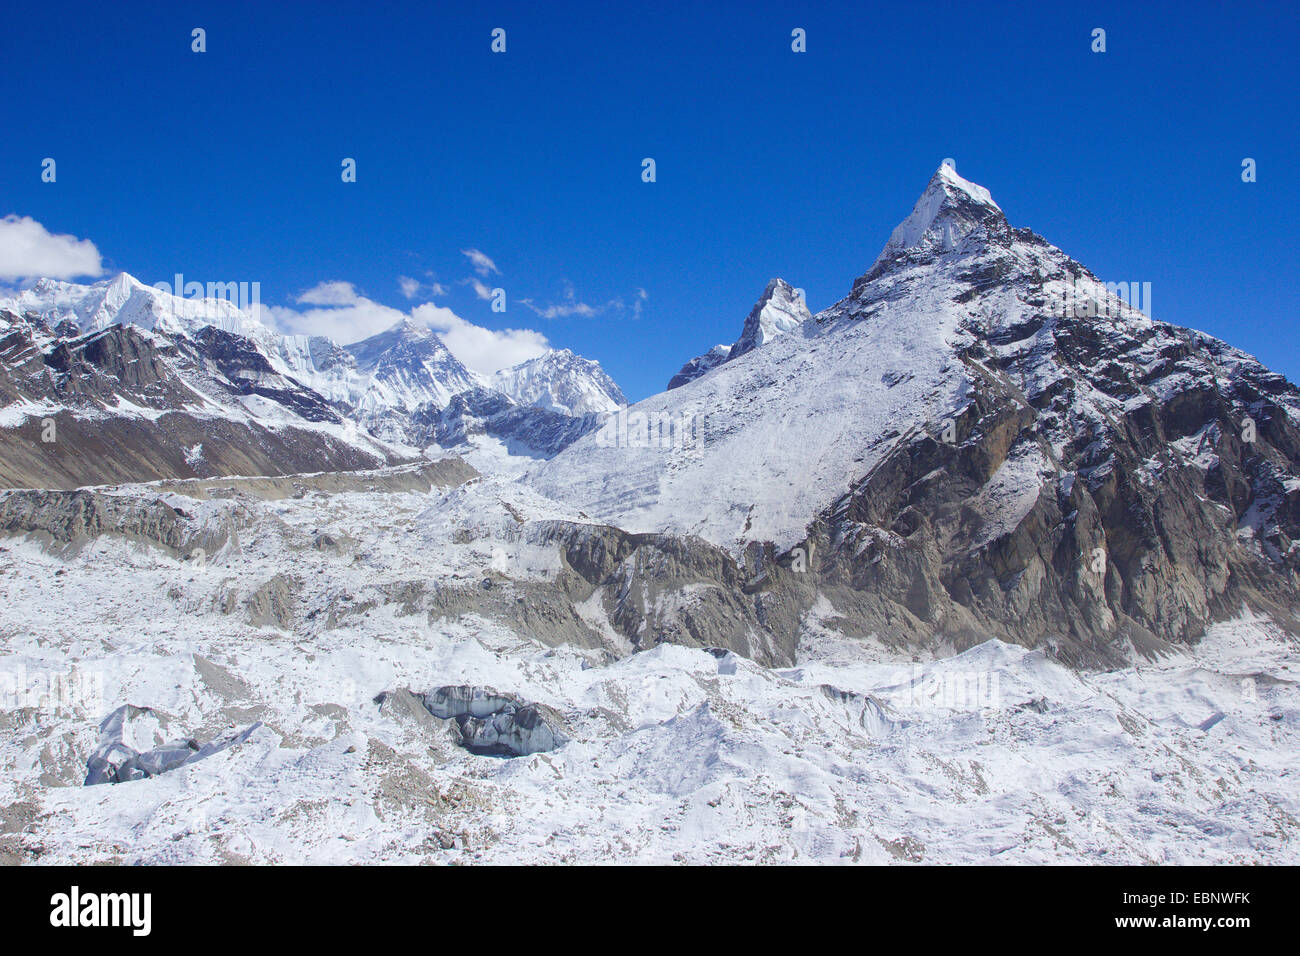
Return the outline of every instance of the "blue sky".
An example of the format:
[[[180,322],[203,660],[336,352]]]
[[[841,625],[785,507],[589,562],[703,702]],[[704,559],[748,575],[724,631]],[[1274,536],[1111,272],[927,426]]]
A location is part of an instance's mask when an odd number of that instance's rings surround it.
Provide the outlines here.
[[[1215,333],[1299,380],[1295,297],[1300,255],[1297,110],[1296,4],[966,3],[719,4],[555,3],[373,3],[29,4],[7,8],[0,56],[0,115],[8,148],[0,152],[0,214],[31,217],[51,232],[92,240],[108,271],[126,270],[143,280],[261,281],[263,303],[306,310],[296,299],[325,281],[343,282],[385,311],[430,301],[483,328],[532,330],[537,335],[502,339],[504,354],[539,338],[599,360],[634,400],[660,390],[685,359],[736,336],[745,315],[773,275],[804,289],[814,312],[839,300],[868,266],[943,158],[990,191],[1015,225],[1031,227],[1107,280],[1151,281],[1155,317]],[[507,313],[494,314],[469,279],[507,290]],[[485,252],[499,272],[479,276],[463,249]],[[191,28],[207,30],[207,53],[191,53]],[[506,29],[507,53],[489,51],[492,28]],[[357,159],[357,183],[340,181],[342,158]],[[57,182],[40,182],[42,158],[57,159]],[[1258,182],[1241,182],[1242,158],[1257,160]],[[1107,53],[1090,51],[1094,27],[1107,29]],[[657,183],[641,182],[642,158],[656,159]],[[807,30],[807,53],[790,51],[793,28]],[[398,287],[403,275],[423,284],[411,300]],[[339,313],[374,322],[387,311]]]

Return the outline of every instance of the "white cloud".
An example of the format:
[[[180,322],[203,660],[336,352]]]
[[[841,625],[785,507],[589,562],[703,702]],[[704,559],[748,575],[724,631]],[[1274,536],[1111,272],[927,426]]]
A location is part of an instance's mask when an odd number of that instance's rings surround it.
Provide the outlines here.
[[[403,275],[398,277],[399,288],[404,297],[408,299],[413,299],[421,295],[426,295],[432,297],[440,297],[446,295],[448,289],[437,281],[426,284],[417,279]]]
[[[479,299],[485,301],[492,299],[492,290],[482,282],[477,279],[471,277],[463,281],[470,285]]]
[[[64,234],[52,234],[40,223],[31,218],[9,215],[0,220],[0,279],[19,279],[35,277],[66,279],[83,276],[98,277],[104,273],[101,256],[93,242]]]
[[[262,305],[257,318],[285,334],[325,335],[342,344],[350,344],[386,330],[406,318],[437,333],[455,357],[470,369],[486,374],[514,365],[545,353],[550,347],[545,335],[534,330],[524,329],[491,330],[471,323],[447,308],[431,303],[420,304],[409,312],[383,305],[358,294],[350,282],[333,281],[321,283],[299,296],[297,303],[318,306],[301,311],[288,307]]]
[[[303,311],[277,306],[263,307],[262,321],[267,322],[285,334],[324,335],[342,344],[359,341],[393,326],[405,317],[406,313],[361,297],[357,303],[349,305],[319,307]]]
[[[480,250],[471,248],[462,250],[462,254],[468,258],[478,275],[485,277],[491,274],[501,274],[493,260]]]
[[[331,306],[354,305],[364,300],[356,291],[352,283],[339,280],[334,280],[320,283],[300,295],[296,301],[301,304],[307,304]]]
[[[515,365],[545,353],[551,348],[543,333],[527,329],[492,330],[470,323],[447,308],[431,304],[424,304],[412,310],[412,319],[436,332],[455,356],[470,369],[486,374]]]

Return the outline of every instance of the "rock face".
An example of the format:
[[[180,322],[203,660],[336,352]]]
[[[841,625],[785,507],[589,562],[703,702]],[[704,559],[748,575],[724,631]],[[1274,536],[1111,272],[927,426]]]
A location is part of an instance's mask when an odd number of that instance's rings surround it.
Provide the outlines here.
[[[74,491],[19,490],[0,492],[0,533],[33,536],[59,550],[76,550],[100,535],[110,535],[160,546],[178,557],[186,557],[198,548],[209,556],[238,541],[239,531],[251,519],[247,510],[235,505],[223,509],[219,517],[199,523],[188,513],[156,494],[143,496],[107,494],[82,488]]]
[[[688,361],[682,367],[669,382],[667,386],[669,390],[682,386],[706,373],[726,361],[730,354],[731,345],[721,344],[715,346],[707,352]]]
[[[774,278],[769,283],[744,323],[741,334],[728,353],[728,361],[733,360],[754,349],[762,346],[779,336],[791,332],[810,319],[811,315],[801,295],[783,279]]]
[[[731,345],[719,345],[685,363],[667,385],[668,390],[678,388],[702,376],[713,369],[766,344],[776,338],[797,329],[812,317],[801,294],[781,278],[772,278],[745,321],[739,338]]]
[[[394,450],[355,432],[321,396],[276,371],[249,339],[206,325],[196,330],[192,339],[120,324],[63,339],[37,318],[27,319],[9,313],[0,315],[0,403],[18,412],[0,426],[0,486],[68,488],[125,481],[234,475],[282,475],[300,472],[374,468],[399,460]],[[259,403],[282,410],[278,420],[264,420],[248,411]]]
[[[621,390],[597,364],[565,350],[551,352],[490,379],[466,368],[433,331],[404,319],[383,332],[344,347],[320,336],[281,336],[224,299],[188,299],[166,293],[124,275],[89,286],[47,280],[0,300],[0,487],[73,487],[122,481],[221,476],[274,476],[307,472],[371,469],[411,458],[414,449],[447,440],[474,446],[485,436],[510,453],[532,458],[550,455],[591,428],[593,417],[625,405]]]
[[[966,395],[953,414],[904,436],[818,521],[819,569],[854,608],[880,629],[945,634],[963,644],[995,634],[1029,645],[1045,639],[1067,658],[1118,660],[1129,652],[1195,640],[1209,622],[1236,614],[1244,604],[1297,626],[1300,512],[1300,393],[1249,356],[1203,334],[1150,320],[1118,299],[1081,266],[1026,230],[1012,230],[986,192],[943,168],[849,299],[819,321],[886,321],[880,307],[927,270],[949,270],[952,298],[968,310],[953,338],[953,355]],[[1051,301],[1069,289],[1069,301]]]
[[[594,412],[576,416],[533,405],[520,405],[501,392],[483,388],[474,388],[455,395],[443,409],[426,408],[412,417],[412,430],[423,439],[453,449],[471,442],[476,436],[487,435],[497,439],[518,452],[536,457],[551,457],[579,438],[600,426],[600,416]]]

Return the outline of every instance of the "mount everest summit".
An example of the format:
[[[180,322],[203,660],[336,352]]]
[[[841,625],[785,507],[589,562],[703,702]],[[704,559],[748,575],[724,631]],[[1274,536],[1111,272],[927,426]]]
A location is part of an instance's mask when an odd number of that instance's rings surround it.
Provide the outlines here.
[[[356,344],[275,333],[235,308],[174,298],[123,276],[88,286],[44,280],[0,304],[0,598],[10,610],[9,652],[33,673],[70,654],[103,679],[103,707],[33,712],[0,751],[17,771],[3,785],[19,837],[0,836],[0,857],[81,860],[306,861],[563,859],[901,861],[1293,861],[1297,795],[1284,770],[1296,743],[1295,644],[1300,622],[1300,391],[1251,357],[1207,335],[1150,319],[1034,231],[1011,225],[988,191],[943,166],[842,300],[813,315],[793,282],[773,278],[730,342],[688,360],[663,392],[632,405],[596,363],[560,350],[486,377],[466,369],[432,331],[406,322]],[[109,752],[132,729],[127,783],[83,789],[88,757]],[[130,779],[157,752],[187,757],[153,779]],[[223,821],[212,839],[180,811]]]

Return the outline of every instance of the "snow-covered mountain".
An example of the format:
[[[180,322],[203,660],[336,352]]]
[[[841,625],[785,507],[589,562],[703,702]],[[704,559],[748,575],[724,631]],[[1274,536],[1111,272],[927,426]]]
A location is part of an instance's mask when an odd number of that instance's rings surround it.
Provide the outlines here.
[[[283,474],[301,471],[371,468],[398,460],[401,454],[342,417],[322,396],[280,371],[252,339],[199,321],[182,332],[166,313],[148,312],[153,328],[88,320],[91,330],[83,332],[77,320],[57,311],[53,328],[35,313],[18,314],[0,305],[0,486],[71,487],[120,481],[219,474]]]
[[[12,467],[5,476],[10,482],[49,481],[62,484],[118,477],[159,477],[269,469],[267,473],[325,468],[372,467],[436,442],[449,441],[468,454],[485,441],[505,455],[546,456],[594,425],[594,414],[617,408],[625,401],[616,384],[595,364],[566,351],[554,352],[501,374],[495,382],[467,369],[432,331],[406,320],[362,341],[342,346],[322,336],[281,335],[225,298],[185,298],[142,283],[125,273],[90,286],[44,279],[0,301],[0,328],[14,331],[8,354],[29,364],[25,371],[3,369],[15,382],[5,421],[11,427],[35,428],[34,416],[66,412],[74,419],[87,413],[87,392],[103,393],[94,408],[97,419],[140,418],[142,407],[154,418],[173,413],[252,422],[271,435],[288,426],[284,443],[262,434],[257,443],[283,446],[268,460],[208,441],[204,455],[176,447],[142,471],[134,454],[113,465],[114,449],[126,450],[121,441],[100,447],[95,456],[66,460],[52,471],[45,468],[51,456],[29,456],[25,468]],[[32,360],[67,347],[80,357],[88,354],[79,340],[109,333],[125,350],[142,349],[170,385],[120,393],[113,379],[129,372],[110,361],[95,370],[98,383],[69,404],[66,379],[48,377],[49,362]],[[354,450],[331,458],[317,440],[301,441],[300,429],[331,431],[331,440]],[[171,425],[191,439],[202,427]],[[455,395],[476,396],[452,408]],[[13,438],[0,423],[0,444]]]
[[[1124,303],[1082,266],[1032,232],[1010,226],[988,191],[943,166],[847,298],[692,381],[629,407],[623,424],[584,437],[527,475],[530,486],[627,530],[698,535],[759,566],[811,552],[866,628],[910,639],[925,633],[965,641],[978,634],[1078,645],[1086,655],[1182,640],[1242,604],[1292,614],[1300,564],[1300,392],[1252,358],[1202,333],[1156,322]]]
[[[733,360],[783,335],[796,330],[811,317],[802,295],[781,278],[774,278],[769,283],[744,322],[740,336],[730,346],[719,345],[685,363],[668,384],[669,391],[705,374],[725,362]]]
[[[802,295],[781,278],[774,278],[769,283],[744,323],[741,334],[729,351],[728,360],[733,360],[771,341],[780,336],[798,329],[811,316]]]
[[[551,351],[508,369],[501,370],[492,377],[490,385],[521,405],[531,405],[572,416],[612,412],[626,405],[626,398],[616,383],[603,371],[598,362],[583,358],[566,349]]]
[[[237,304],[225,298],[183,297],[145,284],[123,271],[110,279],[91,284],[81,284],[43,278],[12,296],[0,300],[0,306],[21,316],[35,316],[52,328],[68,321],[83,333],[98,331],[112,325],[128,325],[169,335],[190,335],[205,327],[211,327],[252,340],[262,350],[272,355],[281,337],[239,308]]]
[[[453,356],[436,334],[407,320],[403,320],[394,326],[369,338],[343,347],[356,362],[350,378],[351,391],[347,401],[352,416],[376,434],[387,435],[397,441],[409,441],[414,437],[409,426],[412,416],[424,408],[444,408],[455,394],[484,385],[482,377],[472,372]]]

